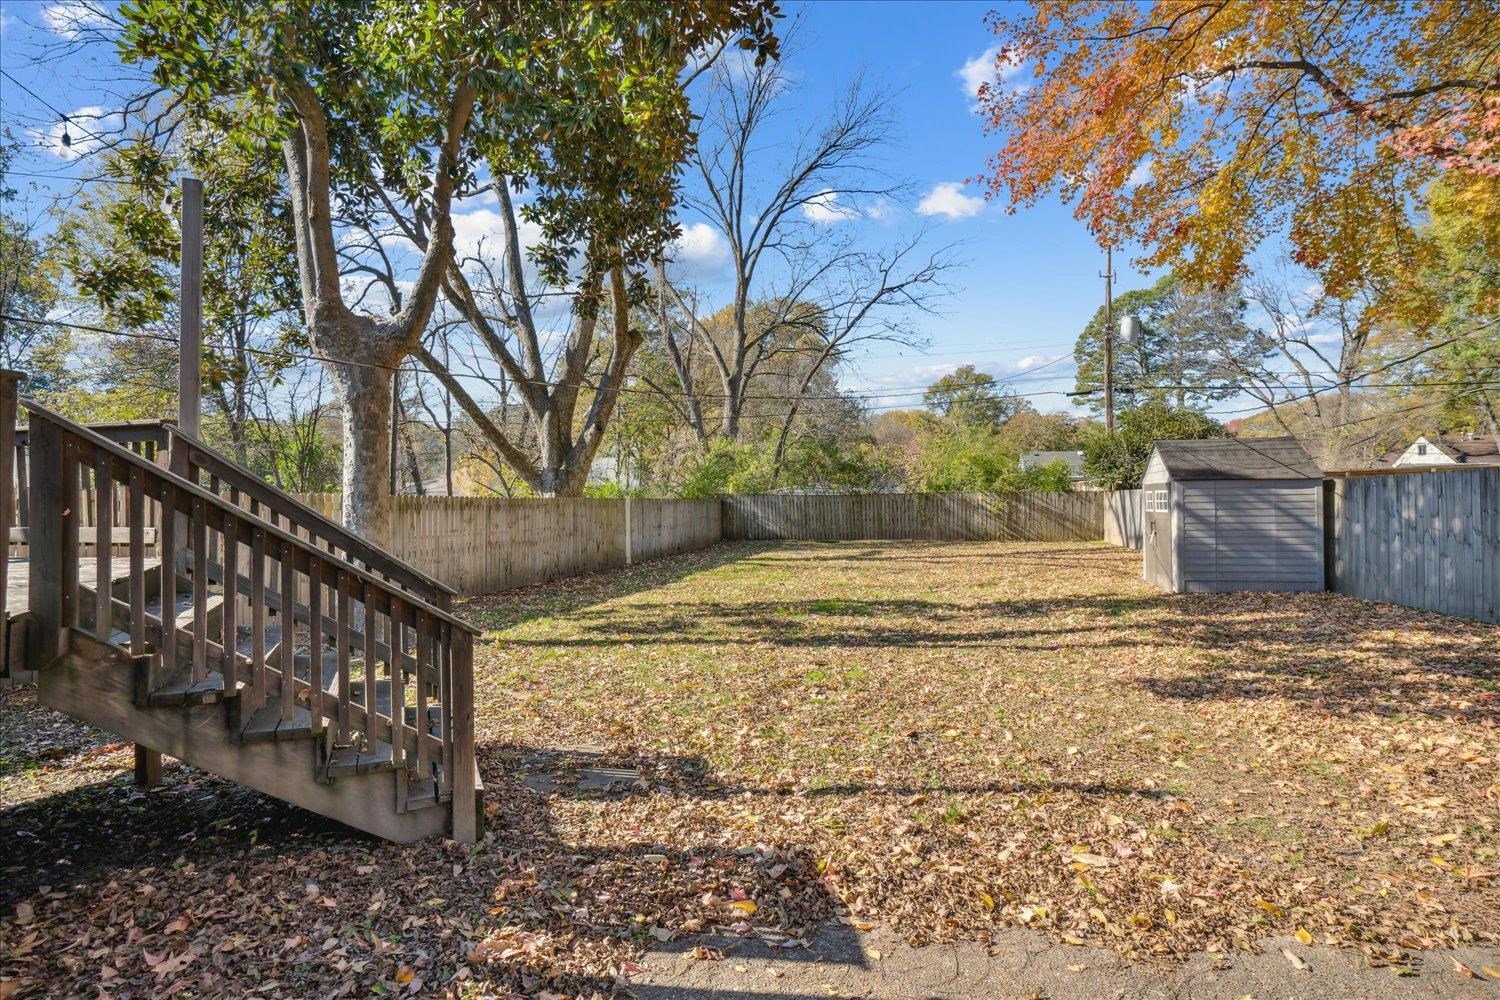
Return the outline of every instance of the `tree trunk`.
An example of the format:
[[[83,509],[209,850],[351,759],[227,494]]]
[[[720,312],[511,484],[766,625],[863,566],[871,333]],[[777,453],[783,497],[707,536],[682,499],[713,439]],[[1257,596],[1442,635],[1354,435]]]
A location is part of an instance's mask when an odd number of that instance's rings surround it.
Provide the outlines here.
[[[387,548],[390,541],[391,500],[388,488],[390,464],[391,371],[384,368],[327,361],[343,412],[342,493],[342,522],[350,531],[376,545]]]

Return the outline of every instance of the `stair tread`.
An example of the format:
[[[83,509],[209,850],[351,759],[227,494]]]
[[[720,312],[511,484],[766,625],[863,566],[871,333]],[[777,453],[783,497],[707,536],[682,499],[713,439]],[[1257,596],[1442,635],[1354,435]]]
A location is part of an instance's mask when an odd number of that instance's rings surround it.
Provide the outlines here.
[[[355,746],[337,748],[329,759],[326,769],[329,776],[344,774],[394,770],[390,743],[378,740],[372,751],[367,751]]]
[[[209,671],[203,679],[194,680],[191,666],[184,666],[164,683],[150,692],[149,700],[152,705],[191,705],[216,703],[223,700],[226,695],[223,675],[216,671]]]
[[[241,730],[241,741],[260,741],[304,739],[313,737],[310,714],[306,708],[294,706],[291,720],[283,720],[281,716],[281,704],[279,699],[273,699],[256,711]]]

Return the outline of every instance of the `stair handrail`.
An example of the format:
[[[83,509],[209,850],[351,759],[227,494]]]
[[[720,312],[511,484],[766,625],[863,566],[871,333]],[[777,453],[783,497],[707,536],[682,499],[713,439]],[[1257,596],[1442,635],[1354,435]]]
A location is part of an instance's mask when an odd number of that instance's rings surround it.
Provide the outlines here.
[[[235,545],[274,543],[286,582],[318,565],[320,582],[333,588],[334,579],[321,576],[325,568],[361,586],[360,599],[367,611],[389,615],[391,622],[420,628],[422,615],[440,626],[439,633],[451,636],[447,664],[442,730],[444,786],[451,799],[454,839],[473,843],[479,823],[476,795],[472,647],[479,630],[422,597],[245,510],[234,503],[30,399],[19,400],[31,415],[33,429],[49,423],[58,435],[43,445],[42,435],[34,435],[33,449],[47,452],[37,464],[34,498],[49,497],[63,502],[33,504],[41,524],[33,526],[43,548],[32,553],[31,607],[38,626],[30,637],[30,658],[41,667],[63,652],[62,643],[78,621],[76,533],[70,524],[79,512],[67,509],[71,488],[66,476],[76,474],[82,460],[65,461],[70,446],[61,435],[69,435],[92,450],[96,469],[121,483],[115,469],[122,466],[132,475],[170,487],[173,515],[184,515],[201,532],[212,510],[219,526],[233,525]],[[341,719],[353,707],[365,713],[367,731],[389,732],[393,747],[410,727],[392,708],[390,719],[380,716],[366,684],[364,707],[352,701],[349,690],[340,687],[336,707]],[[201,622],[205,554],[195,545],[195,610]],[[95,631],[108,636],[110,594],[99,586]],[[283,706],[300,684],[288,674],[292,657],[284,651],[280,684]],[[201,667],[207,627],[195,623],[195,672]],[[162,618],[167,649],[175,648],[176,632],[164,607]],[[140,599],[132,566],[131,606],[138,618]],[[231,648],[223,653],[226,670],[232,672],[239,656]],[[372,623],[364,623],[367,652],[375,649]],[[282,589],[282,602],[295,602],[295,590]],[[427,682],[419,663],[418,685]],[[405,670],[393,662],[394,678]],[[56,490],[46,479],[57,476]],[[296,552],[301,554],[303,568],[298,568]]]
[[[342,550],[346,560],[358,560],[374,571],[382,574],[441,610],[449,610],[457,591],[383,549],[356,536],[342,525],[287,493],[267,483],[248,469],[222,454],[174,424],[168,423],[166,427],[170,448],[175,455],[180,441],[185,445],[188,470],[200,469],[306,529],[318,540]],[[195,482],[197,477],[188,475]]]

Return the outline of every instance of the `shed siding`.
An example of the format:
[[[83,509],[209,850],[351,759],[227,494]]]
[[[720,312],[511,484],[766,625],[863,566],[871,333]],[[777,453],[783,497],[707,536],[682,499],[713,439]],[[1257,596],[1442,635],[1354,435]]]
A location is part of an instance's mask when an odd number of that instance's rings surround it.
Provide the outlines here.
[[[1307,480],[1272,481],[1217,480],[1182,483],[1184,530],[1179,557],[1181,588],[1186,591],[1277,590],[1322,590],[1323,578],[1321,483]]]

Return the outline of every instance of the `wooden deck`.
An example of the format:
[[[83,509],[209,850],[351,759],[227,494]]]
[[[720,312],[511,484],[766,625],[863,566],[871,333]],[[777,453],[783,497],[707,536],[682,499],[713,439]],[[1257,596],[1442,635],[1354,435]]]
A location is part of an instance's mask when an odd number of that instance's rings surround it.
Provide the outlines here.
[[[5,609],[14,617],[28,610],[29,590],[29,560],[22,558],[9,558],[8,566]],[[79,559],[78,582],[91,590],[95,590],[97,581],[97,560],[92,555]],[[129,580],[130,563],[127,557],[111,559],[111,585]],[[147,558],[144,563],[148,572],[159,565],[159,560]]]

